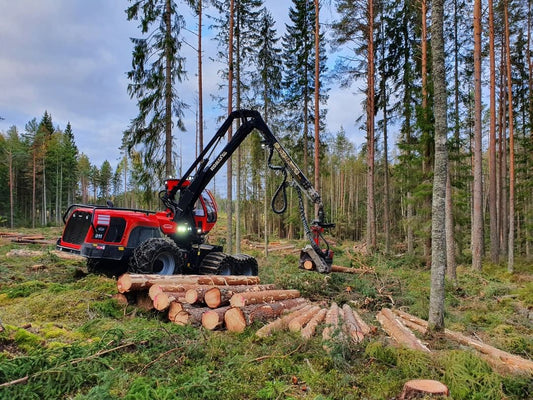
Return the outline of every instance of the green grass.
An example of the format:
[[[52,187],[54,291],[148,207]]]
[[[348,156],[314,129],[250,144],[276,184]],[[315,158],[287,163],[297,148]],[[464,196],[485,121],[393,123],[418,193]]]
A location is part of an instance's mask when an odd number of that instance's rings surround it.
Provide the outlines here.
[[[336,249],[336,264],[357,266],[358,261],[373,267],[375,272],[360,275],[338,274],[325,275],[299,270],[297,256],[273,254],[267,260],[257,251],[261,282],[300,290],[305,297],[327,305],[334,301],[340,305],[347,303],[358,308],[363,318],[378,329],[371,338],[358,345],[338,338],[329,343],[331,351],[325,352],[320,334],[306,342],[296,333],[279,332],[268,338],[258,338],[253,334],[261,325],[257,323],[238,334],[223,331],[213,332],[168,323],[162,313],[139,311],[132,306],[119,305],[110,297],[117,291],[114,279],[83,273],[85,266],[79,262],[59,260],[49,254],[39,259],[7,258],[3,255],[15,245],[0,241],[0,318],[5,329],[0,335],[0,384],[26,377],[25,383],[0,388],[0,398],[49,399],[390,399],[399,394],[405,381],[416,378],[437,379],[448,385],[453,399],[527,399],[533,397],[532,377],[505,374],[495,371],[476,352],[440,338],[423,338],[435,351],[430,355],[391,346],[375,320],[375,313],[383,307],[400,307],[422,318],[427,318],[429,297],[429,271],[415,257],[369,258],[353,254],[341,247]],[[457,283],[447,282],[446,305],[446,324],[448,328],[475,335],[491,345],[529,359],[533,358],[533,325],[524,311],[532,306],[531,264],[523,263],[518,266],[515,274],[509,275],[503,266],[487,265],[481,274],[463,266],[459,268]],[[47,268],[37,271],[29,268],[36,263],[43,263]]]

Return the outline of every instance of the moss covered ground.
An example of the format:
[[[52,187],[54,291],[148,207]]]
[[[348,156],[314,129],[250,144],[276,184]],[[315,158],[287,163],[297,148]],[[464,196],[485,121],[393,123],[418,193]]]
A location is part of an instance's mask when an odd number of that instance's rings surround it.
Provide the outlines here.
[[[141,311],[130,305],[119,305],[111,297],[116,291],[116,282],[111,278],[87,274],[83,262],[62,260],[47,252],[41,257],[6,257],[7,250],[22,247],[0,237],[0,318],[4,331],[0,333],[0,383],[20,381],[0,388],[0,398],[33,399],[395,399],[406,381],[415,378],[436,379],[449,386],[452,399],[533,399],[533,380],[531,376],[512,375],[494,370],[473,351],[442,338],[423,338],[433,351],[430,355],[391,346],[375,319],[375,313],[383,307],[398,307],[427,320],[429,292],[429,271],[414,257],[401,256],[368,258],[352,252],[350,243],[335,247],[337,264],[348,266],[363,263],[375,271],[361,275],[337,274],[326,275],[298,270],[296,254],[271,254],[266,260],[258,250],[247,251],[259,259],[261,281],[289,289],[299,289],[304,297],[329,304],[334,301],[341,305],[347,302],[358,310],[366,321],[377,328],[374,336],[358,344],[338,340],[330,344],[331,352],[324,351],[320,334],[306,342],[296,333],[280,332],[264,339],[253,335],[260,325],[253,325],[240,334],[179,326],[166,322],[164,314]],[[446,306],[446,326],[528,359],[533,358],[533,265],[522,261],[511,276],[504,266],[486,264],[481,273],[473,271],[467,266],[459,266],[458,281],[447,283]],[[60,234],[57,229],[33,231],[52,238]],[[32,249],[52,249],[46,246],[25,245]],[[45,268],[31,268],[42,263]]]

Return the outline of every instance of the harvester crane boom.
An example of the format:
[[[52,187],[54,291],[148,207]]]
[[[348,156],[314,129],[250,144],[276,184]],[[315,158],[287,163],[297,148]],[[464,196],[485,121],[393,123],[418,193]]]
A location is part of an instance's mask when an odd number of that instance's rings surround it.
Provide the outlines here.
[[[243,142],[249,134],[256,130],[263,136],[264,144],[270,148],[269,163],[269,168],[283,171],[285,179],[276,193],[272,202],[273,211],[280,214],[285,210],[286,205],[279,211],[274,206],[274,200],[282,190],[286,204],[284,191],[287,184],[286,180],[288,171],[297,187],[300,198],[300,211],[305,230],[314,251],[318,254],[320,259],[328,259],[329,246],[321,234],[324,228],[329,228],[335,226],[324,222],[324,216],[323,203],[320,195],[268,127],[258,111],[252,110],[238,110],[231,113],[195,161],[185,173],[179,184],[167,193],[163,194],[162,201],[173,213],[173,221],[179,224],[192,223],[192,211],[199,196],[220,169]],[[312,202],[318,206],[318,219],[314,220],[310,229],[302,209],[301,191],[303,191]],[[241,119],[241,125],[219,154],[213,158],[212,152],[226,134],[235,119]],[[283,162],[283,166],[274,166],[270,163],[275,149]],[[324,261],[322,266],[316,267],[323,272],[329,272],[329,268]],[[326,250],[322,250],[319,245],[319,239],[326,244]],[[180,198],[175,201],[175,194],[180,191]],[[195,172],[193,179],[187,179]],[[190,182],[186,187],[182,182]]]

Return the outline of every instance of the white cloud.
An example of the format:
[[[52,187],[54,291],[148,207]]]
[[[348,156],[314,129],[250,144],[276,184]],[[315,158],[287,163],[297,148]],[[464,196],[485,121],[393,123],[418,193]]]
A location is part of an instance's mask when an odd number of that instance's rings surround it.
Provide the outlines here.
[[[56,0],[50,1],[19,0],[3,1],[0,22],[0,36],[2,43],[0,50],[0,117],[0,132],[15,124],[22,132],[26,123],[33,118],[40,120],[45,110],[51,113],[54,124],[64,129],[67,122],[71,122],[79,150],[88,155],[92,163],[99,166],[107,159],[114,165],[120,156],[119,148],[123,132],[137,113],[136,102],[128,97],[126,72],[131,68],[132,37],[140,36],[136,21],[127,21],[124,10],[129,3],[109,0]],[[219,127],[217,117],[225,113],[211,97],[219,94],[219,75],[220,63],[210,61],[217,56],[216,42],[212,40],[215,31],[209,29],[210,21],[204,17],[203,65],[204,111],[206,118],[205,136],[208,141]],[[186,133],[175,132],[178,150],[181,143],[184,169],[193,160],[197,93],[196,72],[196,51],[184,43],[182,49],[187,60],[188,79],[178,86],[183,100],[192,107],[185,111]],[[355,143],[360,142],[360,135],[354,121],[361,109],[360,97],[347,90],[332,88],[328,107],[328,130],[334,133],[342,126]],[[268,0],[265,3],[277,21],[278,35],[282,35],[288,18],[287,14],[290,3]],[[196,31],[196,21],[189,10],[183,6],[182,11],[188,19],[188,29]],[[196,47],[195,34],[185,32],[189,45]]]

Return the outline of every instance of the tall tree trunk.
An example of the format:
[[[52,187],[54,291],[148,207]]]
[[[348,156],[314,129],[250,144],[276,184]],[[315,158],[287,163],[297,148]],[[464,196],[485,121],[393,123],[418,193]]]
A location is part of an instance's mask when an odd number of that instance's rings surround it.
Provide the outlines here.
[[[241,175],[241,170],[242,146],[238,146],[236,157],[237,158],[236,165],[236,191],[235,214],[235,236],[236,234],[235,242],[236,254],[241,253]],[[241,14],[241,7],[240,0],[236,0],[237,2],[236,12],[237,34],[235,39],[236,41],[236,61],[235,65],[236,69],[236,109],[239,110],[241,106],[241,50],[240,48],[242,27]],[[237,120],[237,130],[240,126],[240,120]]]
[[[43,209],[42,216],[42,223],[45,227],[47,224],[47,198],[46,194],[47,190],[46,185],[46,171],[44,151],[43,152],[43,191],[42,198],[43,204],[42,211]]]
[[[498,185],[499,195],[499,217],[500,239],[500,250],[502,255],[507,255],[508,237],[508,215],[507,200],[508,200],[506,187],[507,173],[507,143],[505,117],[505,94],[506,90],[505,59],[504,35],[502,35],[501,55],[500,76],[499,116],[499,166],[499,181]]]
[[[445,222],[446,230],[446,251],[447,255],[446,260],[446,272],[449,278],[456,282],[457,276],[456,272],[457,268],[455,250],[456,252],[455,241],[454,228],[453,205],[452,197],[451,178],[450,170],[448,166],[448,170],[446,184],[446,224]]]
[[[320,109],[319,105],[320,89],[320,46],[319,48],[320,40],[320,32],[319,17],[320,9],[319,0],[314,0],[315,12],[316,16],[315,17],[315,84],[314,101],[315,105],[314,114],[314,167],[314,184],[316,190],[320,193],[320,176],[319,153],[319,149],[320,141],[319,143],[320,127]],[[318,219],[318,204],[315,204],[315,219]]]
[[[425,135],[428,136],[429,134],[427,127],[429,118],[428,117],[429,113],[427,101],[428,96],[427,83],[427,7],[426,0],[421,0],[421,69],[422,91],[422,103],[423,129]],[[425,145],[425,149],[423,163],[423,179],[428,180],[431,173],[431,144],[429,138],[426,138]],[[429,234],[424,243],[424,255],[426,258],[426,264],[430,266],[431,242],[431,237]],[[431,209],[431,198],[428,196],[424,196],[424,209]]]
[[[233,55],[234,21],[234,0],[230,0],[229,38],[228,49],[228,115],[232,113],[233,107]],[[232,161],[232,157],[229,157],[227,164],[227,243],[227,252],[231,253],[233,248],[233,204],[232,206],[233,198],[232,192],[233,188],[232,181],[233,174]],[[228,141],[232,140],[232,126],[228,130]]]
[[[127,179],[128,165],[127,154],[126,152],[123,161],[124,183],[124,207],[128,207],[127,194]]]
[[[197,46],[198,50],[198,104],[198,150],[200,154],[203,150],[204,145],[203,142],[204,137],[203,131],[204,123],[203,118],[203,82],[202,59],[202,17],[203,11],[202,4],[203,0],[198,0],[197,10],[198,16],[198,42]]]
[[[496,87],[495,64],[494,22],[493,0],[488,0],[489,12],[489,47],[490,69],[490,120],[489,143],[489,203],[490,225],[490,250],[491,260],[494,264],[499,262],[499,246],[497,200],[497,179],[496,156],[496,96],[495,91]]]
[[[8,158],[9,180],[9,187],[10,209],[10,228],[13,229],[14,227],[14,183],[13,160],[13,152],[10,150],[8,153]]]
[[[367,57],[368,62],[367,79],[367,128],[367,220],[367,252],[373,253],[376,246],[375,207],[374,190],[374,162],[375,158],[374,151],[375,147],[374,138],[374,44],[373,33],[374,17],[373,0],[368,0],[368,27],[367,38],[368,42]]]
[[[481,35],[481,0],[474,0],[474,19],[473,21],[474,31],[474,129],[473,156],[474,160],[473,173],[473,199],[472,244],[472,267],[476,270],[481,270],[482,266],[483,248],[483,194],[482,171],[482,120],[481,116],[482,108],[481,85],[481,54],[482,50]]]
[[[432,14],[432,39],[431,43],[432,49],[433,80],[434,86],[435,146],[434,180],[433,191],[432,216],[432,251],[430,305],[429,310],[428,329],[435,331],[444,332],[444,310],[446,258],[446,239],[445,235],[446,227],[445,221],[447,169],[447,104],[443,25],[443,6],[444,0],[434,0]]]
[[[171,77],[172,65],[171,60],[173,56],[171,42],[169,39],[172,35],[171,16],[172,11],[171,8],[171,0],[166,0],[164,20],[167,38],[165,46],[165,173],[167,178],[172,176],[173,172],[172,157],[172,96],[172,81]]]
[[[509,223],[508,246],[508,270],[511,274],[514,270],[514,239],[515,235],[514,231],[515,225],[515,206],[514,202],[515,192],[515,168],[514,139],[513,102],[512,90],[510,46],[510,36],[508,10],[508,0],[504,0],[504,7],[505,31],[506,62],[507,84],[508,106],[509,145]]]
[[[384,163],[384,213],[383,217],[384,221],[385,245],[385,254],[389,254],[391,249],[390,220],[390,189],[389,174],[388,151],[388,116],[387,101],[385,98],[383,106],[383,127],[384,155],[383,154]],[[382,82],[383,88],[383,94],[385,94],[386,86],[386,81],[385,74],[383,74]]]

